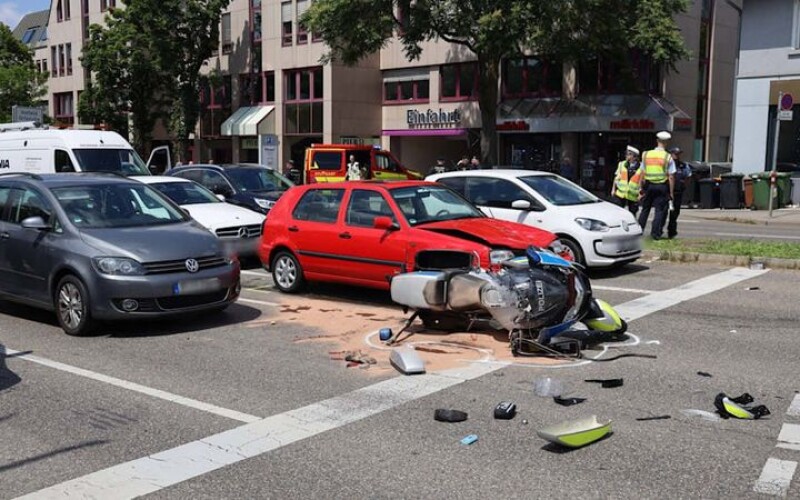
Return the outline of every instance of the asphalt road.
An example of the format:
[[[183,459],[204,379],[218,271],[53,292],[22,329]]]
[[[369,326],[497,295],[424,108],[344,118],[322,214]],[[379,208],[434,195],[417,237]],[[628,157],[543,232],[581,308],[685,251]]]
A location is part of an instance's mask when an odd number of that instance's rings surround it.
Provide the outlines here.
[[[683,209],[678,220],[678,238],[705,239],[724,239],[728,240],[751,239],[762,241],[780,241],[800,244],[800,226],[784,224],[767,225],[741,222],[733,222],[726,219],[725,213],[721,212],[718,220],[711,220],[692,216],[692,209]],[[646,234],[649,234],[652,217],[646,229]]]
[[[319,300],[339,302],[342,312],[330,312],[330,324],[316,329],[291,320],[303,312],[279,306],[285,298],[271,289],[269,277],[255,270],[247,273],[243,300],[220,315],[165,322],[110,325],[94,338],[70,338],[61,332],[49,314],[0,302],[0,342],[8,352],[0,365],[0,497],[62,498],[80,493],[93,498],[240,498],[769,498],[757,491],[800,497],[797,481],[791,482],[800,452],[777,444],[800,446],[800,398],[796,398],[798,272],[775,270],[760,274],[711,266],[644,262],[619,270],[593,273],[595,293],[616,305],[630,320],[631,341],[613,347],[604,357],[626,352],[657,355],[657,359],[629,358],[562,368],[472,363],[455,372],[409,377],[390,371],[352,370],[329,358],[327,344],[302,341],[338,331],[337,315],[354,310],[402,316],[385,294],[341,287],[318,287],[305,297],[309,308],[318,309]],[[613,435],[589,446],[569,452],[549,445],[535,434],[543,426],[590,415],[613,420]],[[735,396],[747,391],[773,412],[765,419],[707,421],[680,413],[683,409],[714,410],[713,399],[720,391]],[[588,400],[567,408],[533,394],[534,380],[550,376],[563,381],[571,395]],[[456,408],[470,413],[468,421],[449,425],[432,420],[435,408]],[[492,408],[501,400],[516,401],[520,412],[511,422],[492,419]],[[624,386],[608,390],[582,380],[624,377]],[[470,433],[480,438],[468,447],[458,441]],[[636,419],[668,415],[669,419],[642,421]]]

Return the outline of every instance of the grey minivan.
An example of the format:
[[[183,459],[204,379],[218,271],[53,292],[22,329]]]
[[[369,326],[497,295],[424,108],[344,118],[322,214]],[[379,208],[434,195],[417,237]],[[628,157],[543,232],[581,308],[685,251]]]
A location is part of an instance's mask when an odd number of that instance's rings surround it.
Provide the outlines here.
[[[113,175],[72,173],[68,174],[0,174],[0,298],[55,311],[60,326],[71,336],[91,333],[97,321],[166,316],[202,310],[222,310],[237,299],[240,291],[240,267],[238,261],[225,255],[218,239],[157,191],[140,182]]]

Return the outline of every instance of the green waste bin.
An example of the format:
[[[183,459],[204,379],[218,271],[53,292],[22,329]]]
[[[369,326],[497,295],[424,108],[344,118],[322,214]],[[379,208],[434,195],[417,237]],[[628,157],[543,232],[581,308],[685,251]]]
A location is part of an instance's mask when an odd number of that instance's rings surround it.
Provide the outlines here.
[[[753,183],[754,204],[756,209],[761,210],[769,210],[770,182],[771,171],[767,171],[752,175]],[[777,173],[776,183],[777,187],[775,196],[773,200],[773,209],[781,208],[791,203],[791,178],[790,174],[782,173]]]

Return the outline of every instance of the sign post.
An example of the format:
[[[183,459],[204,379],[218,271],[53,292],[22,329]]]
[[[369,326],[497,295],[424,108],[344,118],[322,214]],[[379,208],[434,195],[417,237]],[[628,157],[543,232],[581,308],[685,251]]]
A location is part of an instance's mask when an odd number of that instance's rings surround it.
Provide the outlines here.
[[[776,117],[773,147],[772,167],[771,171],[770,180],[769,213],[769,217],[772,219],[773,205],[776,194],[777,185],[776,181],[777,175],[777,162],[780,127],[781,121],[791,121],[793,118],[793,96],[789,93],[785,93],[781,91],[778,96],[778,103],[776,107]]]

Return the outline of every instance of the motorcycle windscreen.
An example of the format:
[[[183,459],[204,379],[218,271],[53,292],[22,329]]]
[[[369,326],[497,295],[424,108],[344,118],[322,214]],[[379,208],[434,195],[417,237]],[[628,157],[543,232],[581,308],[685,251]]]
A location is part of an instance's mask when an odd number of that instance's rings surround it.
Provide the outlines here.
[[[535,265],[551,266],[558,267],[570,268],[573,266],[571,262],[550,252],[542,251],[532,247],[527,250],[526,254],[532,267]]]

